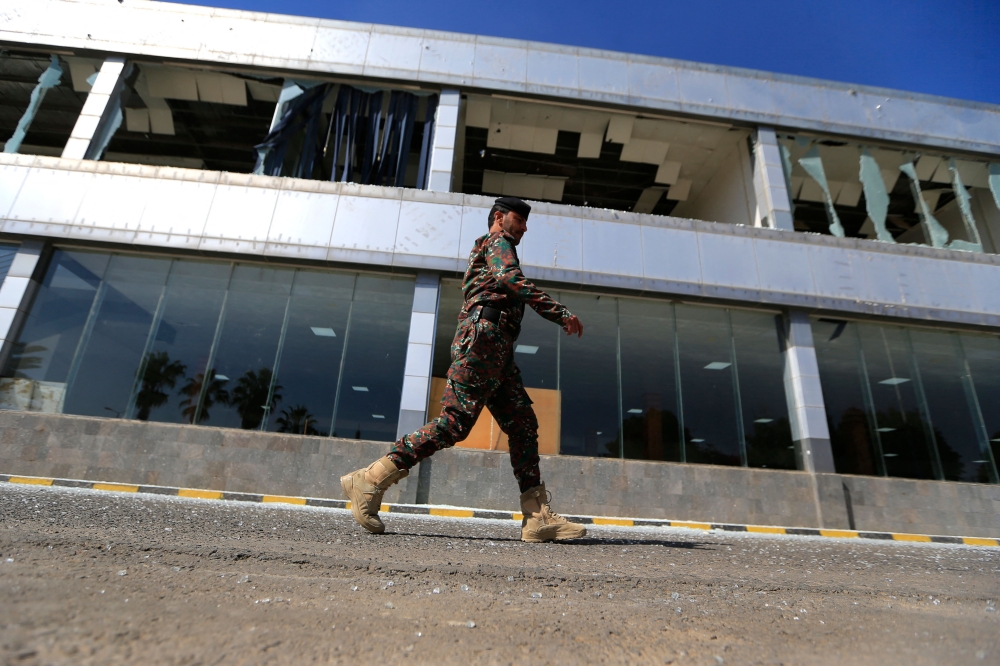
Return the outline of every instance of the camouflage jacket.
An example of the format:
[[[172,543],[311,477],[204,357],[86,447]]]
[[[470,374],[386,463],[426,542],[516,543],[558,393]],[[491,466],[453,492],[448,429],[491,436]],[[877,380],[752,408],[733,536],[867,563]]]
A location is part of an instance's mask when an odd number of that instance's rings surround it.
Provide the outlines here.
[[[463,282],[464,303],[459,319],[464,320],[476,305],[487,305],[507,312],[507,329],[516,338],[519,333],[526,304],[547,320],[561,325],[571,315],[568,310],[527,279],[522,273],[513,240],[510,236],[501,231],[488,234],[477,239],[470,255],[468,267]]]

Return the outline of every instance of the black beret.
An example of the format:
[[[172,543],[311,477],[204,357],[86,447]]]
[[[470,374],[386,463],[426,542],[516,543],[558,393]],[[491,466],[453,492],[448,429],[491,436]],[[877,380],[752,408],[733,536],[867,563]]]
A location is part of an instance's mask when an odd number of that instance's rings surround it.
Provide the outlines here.
[[[531,209],[530,205],[516,197],[507,196],[498,198],[495,201],[495,205],[517,213],[526,220],[530,213]]]

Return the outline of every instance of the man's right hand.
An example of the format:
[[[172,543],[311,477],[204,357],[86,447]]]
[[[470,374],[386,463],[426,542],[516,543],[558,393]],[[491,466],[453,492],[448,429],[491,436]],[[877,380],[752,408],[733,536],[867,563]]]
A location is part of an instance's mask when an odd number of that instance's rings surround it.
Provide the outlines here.
[[[565,320],[562,326],[563,330],[569,335],[576,333],[578,337],[581,337],[583,333],[583,325],[577,316],[572,315]]]

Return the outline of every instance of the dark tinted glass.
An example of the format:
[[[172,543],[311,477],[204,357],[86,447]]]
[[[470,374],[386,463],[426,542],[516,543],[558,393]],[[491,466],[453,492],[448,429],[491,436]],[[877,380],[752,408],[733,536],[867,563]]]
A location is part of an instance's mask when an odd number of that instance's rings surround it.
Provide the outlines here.
[[[680,460],[677,379],[675,368],[675,344],[673,308],[669,303],[641,300],[619,299],[619,325],[621,340],[621,369],[624,457],[651,460]]]
[[[676,305],[676,314],[680,370],[684,417],[686,462],[741,465],[739,431],[735,398],[735,385],[729,317],[725,309]]]
[[[784,383],[784,358],[779,343],[780,316],[739,310],[730,310],[740,390],[740,400],[745,438],[747,464],[752,467],[795,469],[796,465]]]
[[[561,453],[607,457],[620,457],[617,344],[617,311],[615,298],[578,294],[563,294],[561,299],[571,312],[579,316],[585,327],[584,336],[561,339],[560,385],[562,400]]]
[[[85,326],[83,341],[68,372],[64,413],[119,417],[125,415],[150,328],[164,293],[171,260],[122,255],[112,257]]]
[[[295,275],[287,323],[276,374],[281,397],[269,417],[267,428],[272,431],[329,436],[342,358],[356,275],[299,271]]]
[[[338,401],[335,407],[335,434],[341,437],[391,441],[395,439],[403,378],[410,317],[413,301],[414,283],[412,279],[360,275],[357,281],[347,340],[347,349]]]

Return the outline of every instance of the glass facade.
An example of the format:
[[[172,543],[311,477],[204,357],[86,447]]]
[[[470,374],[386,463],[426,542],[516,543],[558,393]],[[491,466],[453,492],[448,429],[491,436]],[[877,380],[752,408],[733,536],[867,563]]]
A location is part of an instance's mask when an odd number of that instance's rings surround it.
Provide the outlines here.
[[[863,323],[823,318],[813,320],[813,331],[837,472],[928,479],[997,483],[996,455],[1000,452],[1000,339],[996,336]]]
[[[567,338],[558,327],[528,310],[514,354],[527,388],[556,391],[560,408],[560,452],[564,454],[791,469],[796,468],[783,381],[783,359],[779,341],[778,314],[676,304],[663,301],[566,292],[550,292],[585,323],[585,336]],[[450,357],[449,349],[462,299],[458,282],[444,281],[442,287],[433,375],[444,378]]]
[[[57,249],[0,381],[0,407],[51,412],[391,441],[395,437],[414,285],[411,278],[358,273],[308,270],[247,263],[217,262]]]

